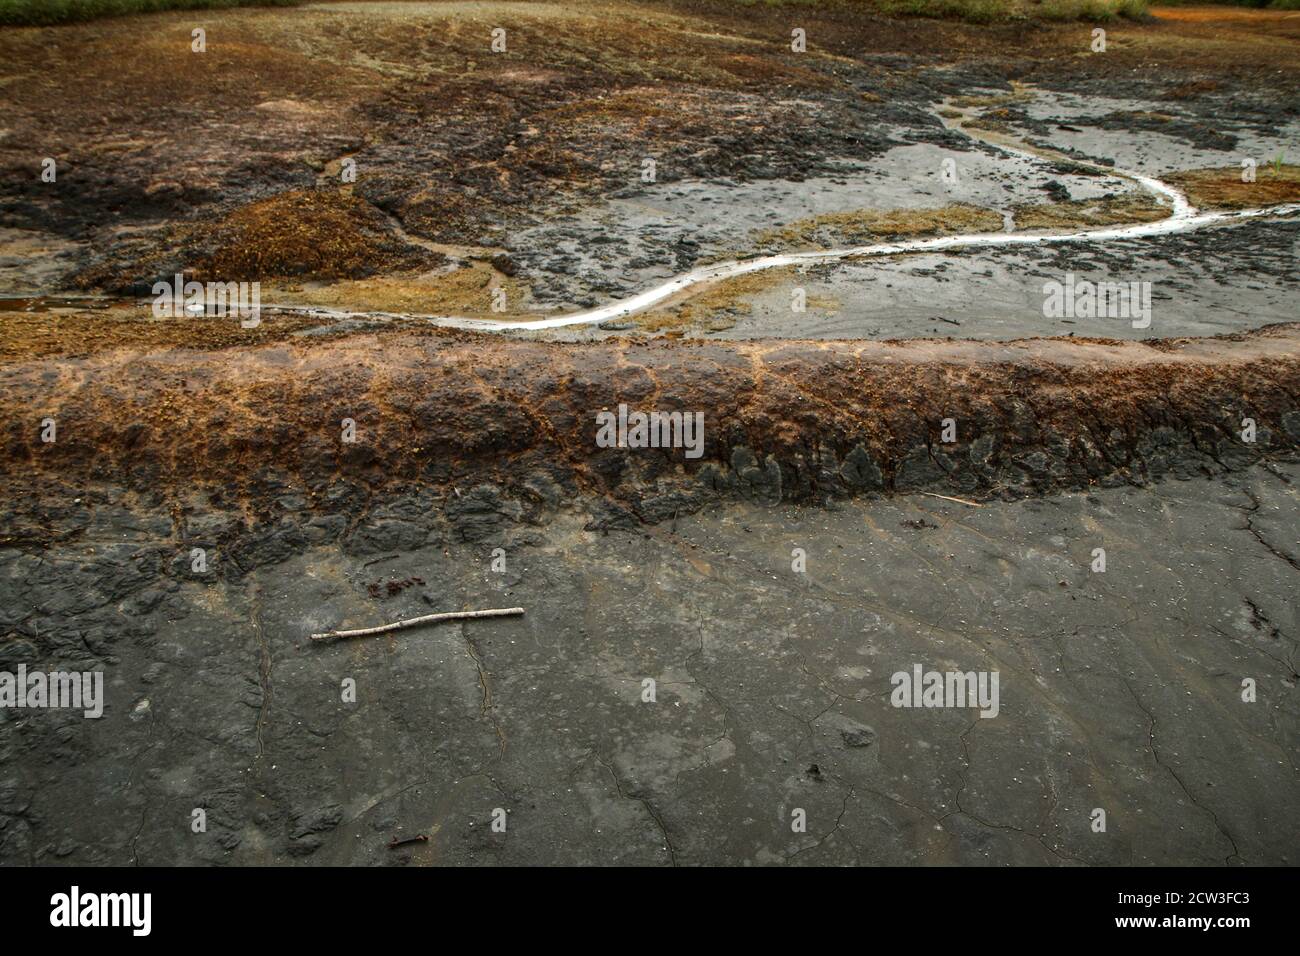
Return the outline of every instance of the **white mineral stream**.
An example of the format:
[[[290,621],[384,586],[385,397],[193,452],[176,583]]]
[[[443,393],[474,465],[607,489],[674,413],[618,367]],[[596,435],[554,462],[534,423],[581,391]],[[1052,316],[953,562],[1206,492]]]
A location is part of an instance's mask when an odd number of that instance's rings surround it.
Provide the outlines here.
[[[772,268],[961,248],[1070,243],[1098,243],[1182,233],[1263,216],[1287,216],[1300,212],[1300,202],[1233,211],[1199,212],[1179,189],[1154,178],[1059,154],[1052,156],[1011,145],[1002,139],[977,137],[956,123],[945,120],[945,124],[1005,152],[1035,162],[1053,158],[1131,180],[1170,204],[1171,215],[1158,221],[1066,232],[984,233],[952,235],[840,249],[788,253],[721,262],[694,269],[633,296],[588,310],[538,319],[496,321],[489,319],[453,316],[409,315],[381,312],[354,312],[309,306],[273,305],[263,309],[341,318],[390,318],[423,319],[440,326],[486,332],[552,329],[617,320],[641,313],[692,288]]]

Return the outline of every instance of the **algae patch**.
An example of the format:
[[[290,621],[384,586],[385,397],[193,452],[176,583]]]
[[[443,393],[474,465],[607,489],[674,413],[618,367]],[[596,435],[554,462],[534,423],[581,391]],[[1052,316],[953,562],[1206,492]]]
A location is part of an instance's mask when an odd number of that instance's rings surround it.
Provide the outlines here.
[[[1170,216],[1171,209],[1146,194],[1125,194],[1098,199],[1018,206],[1012,211],[1016,230],[1047,229],[1053,230],[1157,221]]]
[[[994,211],[964,204],[953,204],[936,208],[881,210],[860,210],[826,214],[796,221],[778,228],[761,232],[756,238],[759,246],[765,251],[793,251],[863,245],[882,240],[891,240],[900,238],[999,231],[1003,226],[1002,217]]]

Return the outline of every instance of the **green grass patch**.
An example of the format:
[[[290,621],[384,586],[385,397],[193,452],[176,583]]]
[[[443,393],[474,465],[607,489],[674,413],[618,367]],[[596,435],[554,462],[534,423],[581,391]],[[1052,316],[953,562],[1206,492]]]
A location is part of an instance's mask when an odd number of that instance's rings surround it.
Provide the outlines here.
[[[1016,20],[1049,20],[1053,21],[1078,20],[1106,22],[1121,18],[1142,19],[1148,15],[1148,0],[1043,0],[1036,2],[1029,0],[876,0],[876,6],[889,14],[951,19],[977,23],[992,23]]]
[[[1300,9],[1300,0],[1213,0],[1213,5],[1246,7],[1259,9],[1290,10]],[[1211,0],[1156,0],[1155,6],[1200,6],[1209,4]]]
[[[0,25],[15,25],[38,26],[68,23],[98,18],[177,9],[213,9],[243,6],[289,6],[298,4],[303,0],[0,0]]]
[[[1108,22],[1122,18],[1142,20],[1147,18],[1151,0],[732,0],[743,6],[762,5],[780,7],[856,8],[876,11],[893,16],[956,20],[981,24],[1004,23],[1016,21],[1077,21]],[[1286,3],[1300,3],[1300,0],[1277,0]]]

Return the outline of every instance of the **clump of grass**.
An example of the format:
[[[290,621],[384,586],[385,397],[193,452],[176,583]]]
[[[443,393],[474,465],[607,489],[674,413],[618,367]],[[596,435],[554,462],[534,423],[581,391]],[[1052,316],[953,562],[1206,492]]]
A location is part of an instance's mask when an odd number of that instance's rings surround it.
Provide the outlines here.
[[[1163,98],[1173,100],[1185,100],[1197,98],[1206,94],[1217,92],[1220,88],[1220,83],[1212,80],[1195,80],[1184,82],[1167,90],[1162,94]]]
[[[994,119],[983,117],[979,117],[967,120],[961,124],[964,129],[972,129],[1000,133],[1008,133],[1012,132],[1011,127],[1006,123]]]
[[[432,267],[445,258],[420,247],[409,245],[396,237],[378,211],[358,198],[336,192],[292,190],[241,207],[222,220],[188,227],[190,246],[207,251],[197,256],[196,271],[200,277],[224,281],[265,279],[296,276],[325,279],[366,277],[380,272]]]
[[[1146,194],[1136,194],[1108,197],[1095,200],[1087,200],[1019,206],[1012,211],[1016,230],[1089,227],[1154,221],[1169,217],[1170,209]]]
[[[523,281],[503,275],[486,262],[470,262],[446,271],[431,272],[415,276],[380,276],[356,280],[339,280],[324,284],[307,283],[274,289],[275,301],[293,304],[332,306],[340,308],[412,314],[443,314],[480,316],[495,319],[528,318],[528,314],[511,312],[497,313],[492,310],[494,289],[500,288],[505,291],[507,303],[515,309],[530,299],[531,289]]]
[[[0,0],[0,25],[39,26],[62,24],[99,18],[177,9],[211,9],[241,6],[290,6],[299,4],[304,0]]]
[[[1148,15],[1148,0],[1044,0],[1037,2],[1030,0],[876,0],[877,5],[886,12],[893,14],[959,20],[976,23],[991,23],[1025,19],[1109,21],[1121,18],[1142,19]]]
[[[978,23],[989,23],[1013,18],[1010,14],[1010,4],[1003,0],[878,0],[878,6],[889,14],[948,19],[954,19]]]
[[[792,249],[825,248],[867,244],[876,240],[919,236],[998,231],[1004,226],[1001,216],[991,210],[963,204],[954,204],[940,208],[877,210],[861,210],[839,213],[832,213],[797,221],[786,226],[760,233],[756,239],[764,248]]]
[[[1300,166],[1272,160],[1258,165],[1255,182],[1246,183],[1241,180],[1242,171],[1240,167],[1192,170],[1165,176],[1166,180],[1184,190],[1192,204],[1200,208],[1223,209],[1251,208],[1300,201]]]
[[[1267,8],[1271,9],[1290,10],[1300,9],[1300,0],[1216,0],[1216,3],[1227,6],[1233,6],[1248,7],[1260,9]],[[1161,4],[1167,6],[1201,5],[1205,0],[1160,0]]]
[[[794,267],[782,267],[748,274],[728,279],[705,288],[681,303],[656,310],[635,319],[637,326],[643,331],[661,333],[668,337],[677,337],[689,330],[724,331],[733,327],[739,318],[752,314],[754,298],[783,284],[792,282],[795,276]],[[832,308],[835,304],[811,296],[807,304],[811,308]]]

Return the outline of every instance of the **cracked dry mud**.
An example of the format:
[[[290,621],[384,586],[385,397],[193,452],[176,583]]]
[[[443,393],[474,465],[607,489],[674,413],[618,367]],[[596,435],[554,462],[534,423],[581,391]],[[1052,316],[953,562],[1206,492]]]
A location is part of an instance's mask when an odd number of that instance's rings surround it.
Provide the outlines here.
[[[789,9],[712,4],[323,3],[302,8],[159,14],[138,43],[136,18],[0,34],[8,100],[0,168],[0,289],[19,297],[0,305],[0,668],[104,670],[105,716],[0,709],[0,863],[8,864],[1293,865],[1300,834],[1297,578],[1300,386],[1296,216],[1262,217],[1227,229],[1079,247],[962,250],[774,271],[761,281],[715,286],[616,327],[480,336],[410,319],[451,310],[491,316],[486,294],[504,287],[519,314],[599,306],[702,264],[773,251],[763,243],[863,241],[1010,222],[1098,224],[1146,209],[1131,184],[1060,155],[1180,182],[1214,209],[1295,201],[1294,166],[1244,192],[1234,178],[1241,154],[1271,157],[1297,142],[1300,20],[1274,11],[1164,10],[1151,22],[1109,24],[1110,53],[1086,56],[1087,24],[962,25],[799,7],[811,51],[788,53]],[[201,277],[262,279],[264,299],[394,315],[270,314],[253,330],[217,318],[155,320],[135,294],[182,267]],[[1069,271],[1097,280],[1154,282],[1154,322],[1044,319],[1040,285]],[[706,413],[703,455],[595,447],[595,412],[618,406]],[[890,676],[913,667],[999,673],[1000,712],[892,707]],[[520,606],[526,614],[316,643],[308,635],[458,609]],[[977,112],[981,128],[1060,154],[1050,162],[1011,157],[940,122],[945,101]],[[197,17],[210,30],[212,60],[170,55]],[[59,154],[65,189],[32,189],[41,150]],[[494,59],[477,39],[506,17],[512,52]],[[963,191],[953,196],[933,172],[954,159]],[[352,190],[334,179],[347,156],[364,172]],[[659,157],[659,183],[635,182],[646,154]],[[808,312],[789,312],[793,287],[807,288]]]

